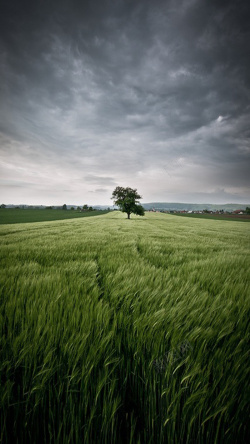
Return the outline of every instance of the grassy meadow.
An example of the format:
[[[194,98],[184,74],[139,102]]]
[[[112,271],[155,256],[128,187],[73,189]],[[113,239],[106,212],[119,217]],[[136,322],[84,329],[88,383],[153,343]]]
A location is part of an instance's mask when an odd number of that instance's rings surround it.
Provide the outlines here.
[[[82,212],[74,210],[40,209],[24,209],[7,208],[3,209],[0,209],[0,224],[8,224],[25,223],[38,222],[59,220],[77,218],[93,216],[106,214],[108,211],[104,210],[98,211],[99,210]]]
[[[234,444],[247,442],[247,431],[249,412],[249,333],[248,329],[250,265],[249,253],[250,225],[237,222],[184,218],[158,213],[146,213],[145,217],[132,216],[130,221],[121,212],[111,212],[97,217],[25,224],[5,225],[0,226],[1,257],[0,294],[0,319],[1,333],[0,356],[0,441],[5,444],[16,443],[90,444],[95,443],[115,444],[120,443],[152,444],[157,443]]]

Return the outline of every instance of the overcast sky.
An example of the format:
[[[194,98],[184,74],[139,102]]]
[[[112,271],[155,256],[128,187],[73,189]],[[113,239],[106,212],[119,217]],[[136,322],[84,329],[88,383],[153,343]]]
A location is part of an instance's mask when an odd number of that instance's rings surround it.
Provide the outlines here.
[[[249,1],[182,0],[93,0],[89,1],[17,0],[0,0],[0,167],[1,203],[28,204],[112,204],[111,195],[116,185],[137,188],[145,203],[151,201],[210,203],[250,203],[250,10]]]

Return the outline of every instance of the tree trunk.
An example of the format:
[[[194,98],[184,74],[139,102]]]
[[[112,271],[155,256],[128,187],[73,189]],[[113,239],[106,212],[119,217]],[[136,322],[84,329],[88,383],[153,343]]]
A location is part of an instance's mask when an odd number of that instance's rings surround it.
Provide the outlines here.
[[[127,218],[130,219],[130,213],[127,213],[128,218],[127,216]]]

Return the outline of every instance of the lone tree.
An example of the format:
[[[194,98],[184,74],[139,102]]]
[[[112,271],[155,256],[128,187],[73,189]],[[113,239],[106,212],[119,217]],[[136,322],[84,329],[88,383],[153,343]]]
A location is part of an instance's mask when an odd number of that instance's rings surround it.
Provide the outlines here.
[[[126,188],[121,187],[117,186],[113,192],[111,199],[113,199],[115,205],[117,205],[121,211],[127,213],[128,219],[130,219],[130,215],[131,213],[142,216],[145,214],[144,209],[139,203],[139,199],[143,198],[137,193],[137,189],[133,189],[128,187]]]

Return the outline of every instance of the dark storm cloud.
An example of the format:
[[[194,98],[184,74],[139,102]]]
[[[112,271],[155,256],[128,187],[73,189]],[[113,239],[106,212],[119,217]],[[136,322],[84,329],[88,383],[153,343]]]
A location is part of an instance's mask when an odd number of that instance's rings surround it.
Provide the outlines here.
[[[0,30],[1,78],[0,88],[1,98],[0,123],[1,139],[1,165],[4,178],[10,181],[19,180],[34,183],[34,188],[45,187],[49,181],[57,196],[60,188],[76,194],[82,182],[85,192],[102,192],[102,202],[107,203],[110,192],[116,184],[139,186],[147,200],[158,199],[171,200],[171,195],[178,194],[179,198],[189,189],[192,196],[198,190],[224,199],[225,193],[246,200],[249,193],[248,167],[250,154],[249,131],[250,112],[249,11],[248,2],[182,0],[184,1],[52,1],[10,1],[2,1]]]

